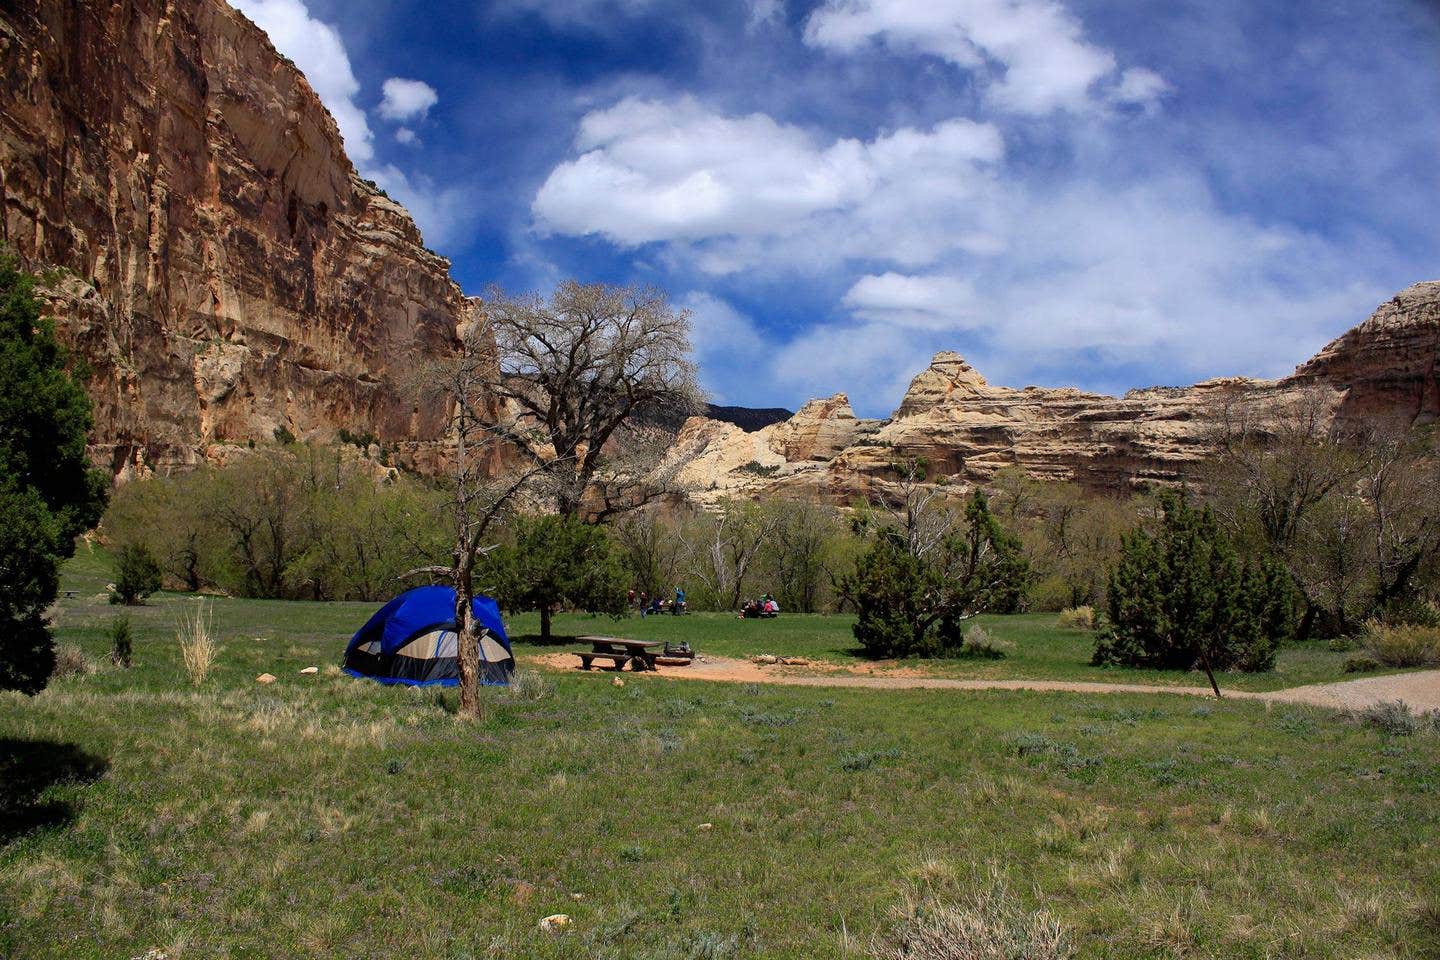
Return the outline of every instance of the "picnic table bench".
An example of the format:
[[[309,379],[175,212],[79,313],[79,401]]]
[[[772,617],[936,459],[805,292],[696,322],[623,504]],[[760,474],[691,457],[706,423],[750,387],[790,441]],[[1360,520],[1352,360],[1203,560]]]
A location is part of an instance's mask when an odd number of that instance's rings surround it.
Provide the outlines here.
[[[633,671],[656,671],[655,654],[650,648],[661,646],[657,641],[642,641],[603,636],[585,636],[578,639],[592,643],[592,651],[575,653],[581,660],[582,669],[589,670],[595,660],[608,660],[614,664],[610,669],[623,670],[626,664],[630,664]]]

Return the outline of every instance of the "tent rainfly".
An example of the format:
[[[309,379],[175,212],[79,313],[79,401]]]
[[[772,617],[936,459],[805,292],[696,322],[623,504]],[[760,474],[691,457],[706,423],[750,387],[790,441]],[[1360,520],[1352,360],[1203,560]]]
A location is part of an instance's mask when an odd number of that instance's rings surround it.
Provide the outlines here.
[[[389,684],[457,686],[459,682],[457,626],[455,620],[455,589],[443,586],[423,586],[406,591],[385,604],[353,636],[345,652],[344,671],[350,675]],[[485,685],[508,685],[514,669],[514,660],[496,602],[489,597],[477,596],[472,599],[473,616],[480,629],[480,680]]]

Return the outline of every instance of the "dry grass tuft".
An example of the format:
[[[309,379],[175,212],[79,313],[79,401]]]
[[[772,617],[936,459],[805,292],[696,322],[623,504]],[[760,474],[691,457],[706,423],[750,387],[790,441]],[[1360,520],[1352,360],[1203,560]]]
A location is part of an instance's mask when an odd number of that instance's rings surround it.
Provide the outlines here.
[[[1063,609],[1058,616],[1057,625],[1065,629],[1094,630],[1096,622],[1096,615],[1093,607],[1085,605],[1079,607]]]
[[[1013,642],[995,637],[976,624],[965,633],[960,652],[961,656],[985,659],[1003,659],[1016,647]]]
[[[54,681],[74,676],[83,676],[93,672],[94,667],[79,648],[72,644],[59,644],[55,650],[55,663],[51,676]]]
[[[1060,960],[1075,956],[1070,936],[1061,923],[1045,911],[1026,910],[1010,892],[1000,876],[992,875],[990,883],[956,903],[931,898],[896,911],[889,935],[875,945],[872,955],[879,960]]]
[[[958,876],[954,865],[949,861],[939,857],[931,856],[920,863],[911,871],[911,875],[916,884],[924,888],[931,889],[940,888],[953,884]]]
[[[182,616],[177,629],[177,637],[181,650],[183,665],[192,685],[199,686],[208,677],[219,654],[220,646],[215,640],[209,606],[202,602],[190,612]]]

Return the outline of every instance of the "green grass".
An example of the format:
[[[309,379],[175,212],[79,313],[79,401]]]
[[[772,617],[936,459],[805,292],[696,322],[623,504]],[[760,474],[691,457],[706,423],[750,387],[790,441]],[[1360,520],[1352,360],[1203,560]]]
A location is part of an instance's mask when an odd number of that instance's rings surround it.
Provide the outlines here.
[[[166,594],[134,615],[136,666],[63,679],[35,699],[0,694],[0,793],[13,815],[0,829],[0,957],[127,958],[160,946],[173,957],[860,957],[907,898],[957,898],[998,869],[1025,907],[1047,909],[1071,929],[1082,957],[1430,957],[1440,952],[1440,735],[1392,737],[1325,711],[1160,696],[838,690],[683,682],[626,673],[623,688],[579,672],[547,673],[548,693],[534,700],[489,690],[483,722],[456,721],[453,693],[384,688],[334,671],[344,639],[375,605],[216,601],[212,610],[224,647],[215,675],[197,690],[183,678],[172,624],[195,600]],[[682,630],[718,654],[766,649],[845,658],[845,623],[796,618],[757,624],[699,616],[652,621],[560,620],[567,633]],[[60,637],[101,661],[110,608],[93,591],[60,605]],[[538,918],[559,911],[575,918],[570,933],[554,938],[536,931]],[[1051,640],[1033,670],[1085,643]],[[253,683],[261,669],[280,676],[271,687]]]
[[[853,616],[786,614],[774,620],[740,620],[731,614],[698,613],[681,616],[628,617],[621,620],[600,616],[560,615],[554,618],[554,642],[566,649],[588,649],[573,637],[596,633],[648,640],[686,640],[700,652],[729,657],[745,657],[758,653],[806,657],[838,666],[868,662],[852,637]],[[911,660],[884,663],[880,666],[923,670],[936,676],[981,679],[1049,679],[1206,686],[1204,673],[1090,666],[1095,637],[1091,632],[1057,627],[1055,614],[1024,614],[1009,616],[982,615],[973,621],[995,637],[1013,644],[1005,659]],[[1348,653],[1329,651],[1323,642],[1315,641],[1282,649],[1274,671],[1254,674],[1231,672],[1219,674],[1222,688],[1263,691],[1305,684],[1354,679],[1341,671]],[[526,650],[538,644],[538,614],[512,617],[512,631],[519,649]]]

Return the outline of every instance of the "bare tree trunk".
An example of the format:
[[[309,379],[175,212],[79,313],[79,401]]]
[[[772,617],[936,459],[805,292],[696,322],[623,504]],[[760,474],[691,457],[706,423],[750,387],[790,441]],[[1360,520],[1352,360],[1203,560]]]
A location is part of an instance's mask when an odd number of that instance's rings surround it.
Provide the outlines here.
[[[1217,700],[1222,699],[1222,695],[1212,668],[1208,653],[1202,643],[1200,651],[1201,662],[1204,670],[1211,685]]]
[[[473,588],[468,564],[457,564],[455,621],[457,626],[457,656],[460,685],[460,697],[459,712],[462,716],[479,719],[481,715],[479,688],[480,656],[472,606]]]
[[[551,638],[551,609],[550,604],[546,603],[541,605],[540,610],[540,635],[542,644],[548,642]]]
[[[1295,638],[1297,642],[1303,642],[1309,639],[1314,628],[1317,612],[1317,606],[1306,597],[1304,601],[1305,609],[1297,629]]]

